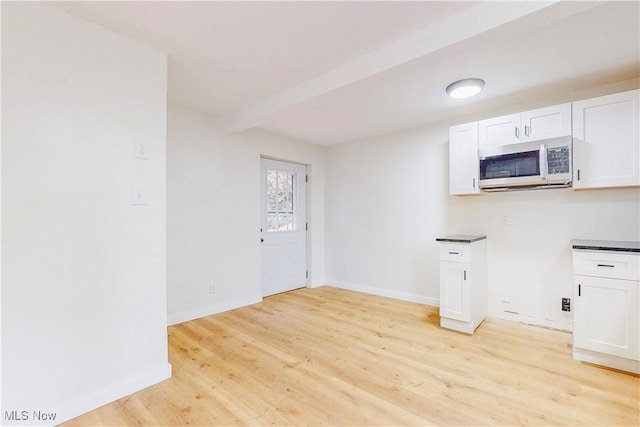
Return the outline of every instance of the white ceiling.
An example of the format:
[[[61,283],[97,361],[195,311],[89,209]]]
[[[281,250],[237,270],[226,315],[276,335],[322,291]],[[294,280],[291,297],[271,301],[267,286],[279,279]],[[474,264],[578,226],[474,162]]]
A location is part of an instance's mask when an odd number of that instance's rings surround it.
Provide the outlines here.
[[[255,127],[309,142],[326,145],[347,142],[426,123],[475,113],[502,105],[640,77],[640,2],[407,2],[399,1],[319,2],[139,2],[64,2],[48,3],[169,53],[169,100],[210,114],[223,131],[236,132]],[[443,89],[450,83],[464,77],[481,77],[487,82],[480,96],[467,100],[449,100]]]

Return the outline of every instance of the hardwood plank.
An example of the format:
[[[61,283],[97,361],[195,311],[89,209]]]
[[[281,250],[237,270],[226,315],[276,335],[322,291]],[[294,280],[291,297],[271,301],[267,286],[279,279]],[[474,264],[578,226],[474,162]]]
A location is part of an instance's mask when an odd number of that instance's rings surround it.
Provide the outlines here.
[[[169,327],[169,358],[173,368],[173,378],[69,421],[66,425],[305,425],[328,426],[391,425],[590,425],[597,426],[640,425],[640,377],[573,361],[570,334],[496,319],[487,319],[472,336],[440,328],[437,308],[328,287],[302,289],[266,298],[262,303]]]

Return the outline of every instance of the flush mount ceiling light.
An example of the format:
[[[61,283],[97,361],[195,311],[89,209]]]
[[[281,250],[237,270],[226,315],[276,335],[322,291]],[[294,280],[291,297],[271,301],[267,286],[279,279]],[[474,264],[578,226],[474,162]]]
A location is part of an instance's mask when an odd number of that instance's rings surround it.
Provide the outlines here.
[[[481,79],[477,78],[470,78],[457,81],[447,86],[446,91],[448,95],[452,98],[457,99],[468,98],[477,95],[481,91],[484,86],[485,82]]]

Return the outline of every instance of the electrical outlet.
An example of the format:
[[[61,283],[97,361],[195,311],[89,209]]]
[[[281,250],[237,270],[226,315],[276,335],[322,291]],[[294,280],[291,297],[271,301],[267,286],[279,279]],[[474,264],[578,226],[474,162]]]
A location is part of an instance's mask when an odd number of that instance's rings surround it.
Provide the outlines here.
[[[215,294],[216,292],[216,286],[214,284],[210,284],[209,287],[209,293],[211,294]]]
[[[131,200],[132,205],[146,205],[148,197],[145,189],[140,187],[132,187],[131,190],[131,196],[132,202]]]
[[[508,290],[503,290],[502,295],[502,302],[505,303],[510,303],[511,301],[511,292]]]
[[[561,305],[562,311],[569,312],[571,311],[571,299],[569,298],[562,298]]]

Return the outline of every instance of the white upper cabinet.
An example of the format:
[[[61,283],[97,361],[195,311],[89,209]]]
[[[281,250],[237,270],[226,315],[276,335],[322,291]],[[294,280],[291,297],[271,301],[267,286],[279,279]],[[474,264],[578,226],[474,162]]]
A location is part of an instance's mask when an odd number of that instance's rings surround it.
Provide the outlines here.
[[[558,137],[572,136],[571,103],[557,105],[528,111],[484,120],[479,122],[479,147],[483,148]]]
[[[573,103],[573,144],[574,168],[573,187],[577,189],[640,186],[640,176],[639,123],[640,119],[639,100],[640,89],[585,100]]]
[[[583,189],[640,186],[640,89],[628,91],[575,102],[562,104],[450,127],[449,133],[450,165],[450,195],[479,194],[479,150],[522,142],[573,136],[573,189]]]
[[[478,122],[474,122],[450,127],[449,132],[449,154],[450,176],[450,194],[454,195],[473,194],[479,194],[478,182],[479,176],[478,141]]]
[[[572,135],[571,103],[562,104],[528,111],[521,113],[522,127],[522,141],[532,141]]]
[[[484,148],[488,147],[506,145],[521,142],[520,136],[521,118],[519,113],[483,120],[479,122],[479,147]]]

